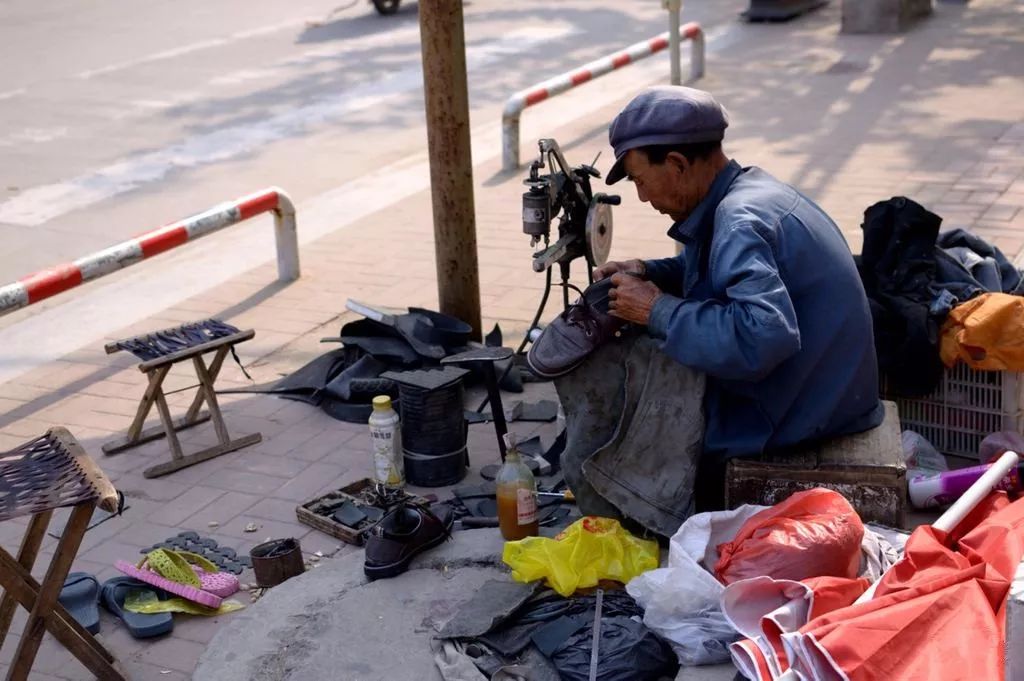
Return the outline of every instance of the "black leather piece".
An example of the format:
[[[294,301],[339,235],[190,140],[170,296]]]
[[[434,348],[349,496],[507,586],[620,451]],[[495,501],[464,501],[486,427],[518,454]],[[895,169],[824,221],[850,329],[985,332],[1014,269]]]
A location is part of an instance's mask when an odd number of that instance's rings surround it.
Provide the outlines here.
[[[532,633],[531,640],[545,657],[550,658],[552,654],[564,644],[573,633],[588,625],[589,616],[584,615],[563,616],[545,624]]]
[[[327,394],[336,399],[347,401],[352,400],[352,381],[359,379],[376,379],[380,374],[388,369],[388,365],[370,355],[365,355],[354,363],[348,366],[327,383],[324,389]]]
[[[499,324],[496,323],[491,332],[488,333],[484,338],[484,345],[491,347],[501,346],[502,344],[503,335]]]
[[[444,346],[448,350],[465,345],[469,342],[472,332],[472,327],[467,323],[455,317],[434,311],[416,307],[409,307],[410,314],[424,318],[414,326],[416,335],[427,342]]]
[[[438,638],[469,638],[483,635],[505,622],[527,601],[539,590],[540,582],[519,583],[508,580],[492,580],[485,583],[471,595],[468,601],[462,604],[456,613],[445,625],[438,634]]]
[[[561,456],[565,449],[567,438],[564,427],[559,433],[554,442],[542,456],[546,460],[551,464],[554,470],[560,470],[561,466]]]
[[[297,399],[312,398],[314,405],[319,399],[318,394],[323,391],[332,376],[336,375],[346,364],[347,351],[343,348],[330,351],[313,360],[294,372],[276,381],[250,386],[218,390],[218,393],[257,393],[276,394],[293,396]]]
[[[358,348],[365,353],[386,361],[395,362],[405,367],[413,367],[418,365],[424,360],[406,341],[400,338],[343,335],[338,338],[344,345]]]
[[[442,359],[447,353],[441,344],[426,339],[432,335],[426,330],[432,325],[430,321],[420,315],[407,314],[395,316],[395,328],[420,356],[436,361]]]
[[[362,521],[367,519],[367,515],[361,509],[351,502],[347,502],[337,509],[332,516],[336,521],[351,528],[357,528]]]
[[[485,482],[478,485],[471,485],[455,488],[453,494],[463,500],[485,498],[490,497],[494,497],[496,493],[496,485],[492,482]]]
[[[503,627],[478,637],[482,642],[503,655],[510,656],[516,656],[532,643],[531,638],[533,633],[544,626],[544,623],[535,622],[526,624],[519,624]]]
[[[346,402],[342,400],[327,396],[320,403],[320,407],[323,411],[334,419],[350,423],[356,423],[365,424],[368,420],[372,411],[372,404],[357,404]],[[398,406],[393,401],[393,407]]]

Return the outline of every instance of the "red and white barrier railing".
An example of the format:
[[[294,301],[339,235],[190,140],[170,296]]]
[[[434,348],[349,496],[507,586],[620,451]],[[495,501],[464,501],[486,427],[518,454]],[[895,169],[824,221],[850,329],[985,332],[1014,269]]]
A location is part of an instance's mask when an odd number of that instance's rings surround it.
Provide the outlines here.
[[[524,109],[600,76],[652,55],[669,47],[669,32],[635,44],[619,52],[591,62],[576,70],[559,75],[515,94],[507,100],[503,114],[503,170],[510,171],[519,167],[519,118]],[[692,48],[690,64],[692,81],[703,77],[705,69],[705,44],[703,30],[697,22],[691,22],[679,27],[680,37],[691,41]]]
[[[279,280],[286,281],[298,279],[300,272],[295,209],[291,200],[282,189],[271,187],[226,203],[220,204],[202,213],[162,227],[79,259],[31,274],[0,288],[0,316],[29,305],[131,265],[265,212],[274,212]]]

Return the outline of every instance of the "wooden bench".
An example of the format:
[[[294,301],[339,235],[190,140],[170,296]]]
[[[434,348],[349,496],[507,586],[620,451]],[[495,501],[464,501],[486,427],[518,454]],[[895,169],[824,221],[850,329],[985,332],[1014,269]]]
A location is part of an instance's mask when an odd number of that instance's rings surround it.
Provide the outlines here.
[[[5,590],[0,606],[0,641],[5,642],[17,604],[26,609],[29,615],[7,676],[8,681],[27,679],[36,658],[43,635],[47,631],[98,678],[107,681],[124,681],[124,677],[115,667],[115,658],[84,628],[76,621],[57,600],[77,553],[95,506],[114,514],[119,511],[118,495],[110,482],[65,428],[53,428],[43,435],[11,451],[0,453],[0,522],[30,515],[17,558],[0,547],[0,585]],[[54,509],[71,506],[71,513],[42,582],[37,581],[31,573]]]
[[[167,438],[171,451],[171,460],[146,469],[143,474],[146,478],[158,477],[262,441],[259,432],[231,440],[218,404],[214,384],[227,355],[238,344],[254,337],[254,330],[239,331],[217,320],[205,320],[109,343],[104,347],[108,355],[125,349],[141,357],[153,357],[142,362],[137,368],[148,376],[148,385],[126,437],[103,445],[104,454],[112,455],[162,437]],[[184,416],[176,420],[172,418],[162,386],[173,365],[188,360],[192,362],[199,382],[195,396]],[[219,444],[191,454],[184,454],[176,431],[187,429],[212,419]],[[143,429],[146,419],[155,403],[162,425]],[[209,365],[204,362],[203,355],[212,352],[216,353]],[[200,412],[205,401],[208,411]]]
[[[726,504],[729,509],[744,504],[774,505],[797,491],[818,487],[833,489],[848,499],[865,522],[873,522],[897,528],[904,527],[906,519],[906,468],[903,460],[899,416],[896,404],[885,400],[885,419],[879,427],[863,433],[840,437],[806,449],[755,459],[733,459],[726,468]]]

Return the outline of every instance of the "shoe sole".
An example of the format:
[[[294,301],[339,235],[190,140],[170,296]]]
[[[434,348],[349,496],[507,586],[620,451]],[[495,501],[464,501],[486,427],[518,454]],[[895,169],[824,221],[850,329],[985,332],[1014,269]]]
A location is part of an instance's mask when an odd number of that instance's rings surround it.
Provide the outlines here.
[[[537,368],[532,361],[529,354],[527,354],[526,359],[528,366],[532,372],[541,377],[551,379],[560,377],[570,373],[583,363],[586,358],[585,357],[569,367],[558,372],[552,373],[542,371]]]
[[[448,537],[454,524],[454,517],[445,525],[446,533],[439,534],[437,538],[425,544],[415,552],[396,562],[385,565],[368,566],[364,564],[364,573],[370,581],[384,578],[388,578],[396,576],[406,571],[412,560],[421,553],[439,545]]]

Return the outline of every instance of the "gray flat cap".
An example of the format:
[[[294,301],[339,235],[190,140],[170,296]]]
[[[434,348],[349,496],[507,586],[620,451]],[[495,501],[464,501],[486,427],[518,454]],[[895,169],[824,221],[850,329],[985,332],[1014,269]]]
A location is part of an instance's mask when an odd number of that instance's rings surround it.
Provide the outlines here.
[[[606,184],[613,184],[626,176],[623,166],[623,158],[629,150],[645,146],[687,144],[722,140],[728,124],[728,115],[721,105],[707,92],[683,86],[657,86],[646,89],[634,98],[614,119],[609,130],[609,140],[615,154],[616,160],[606,178]]]

